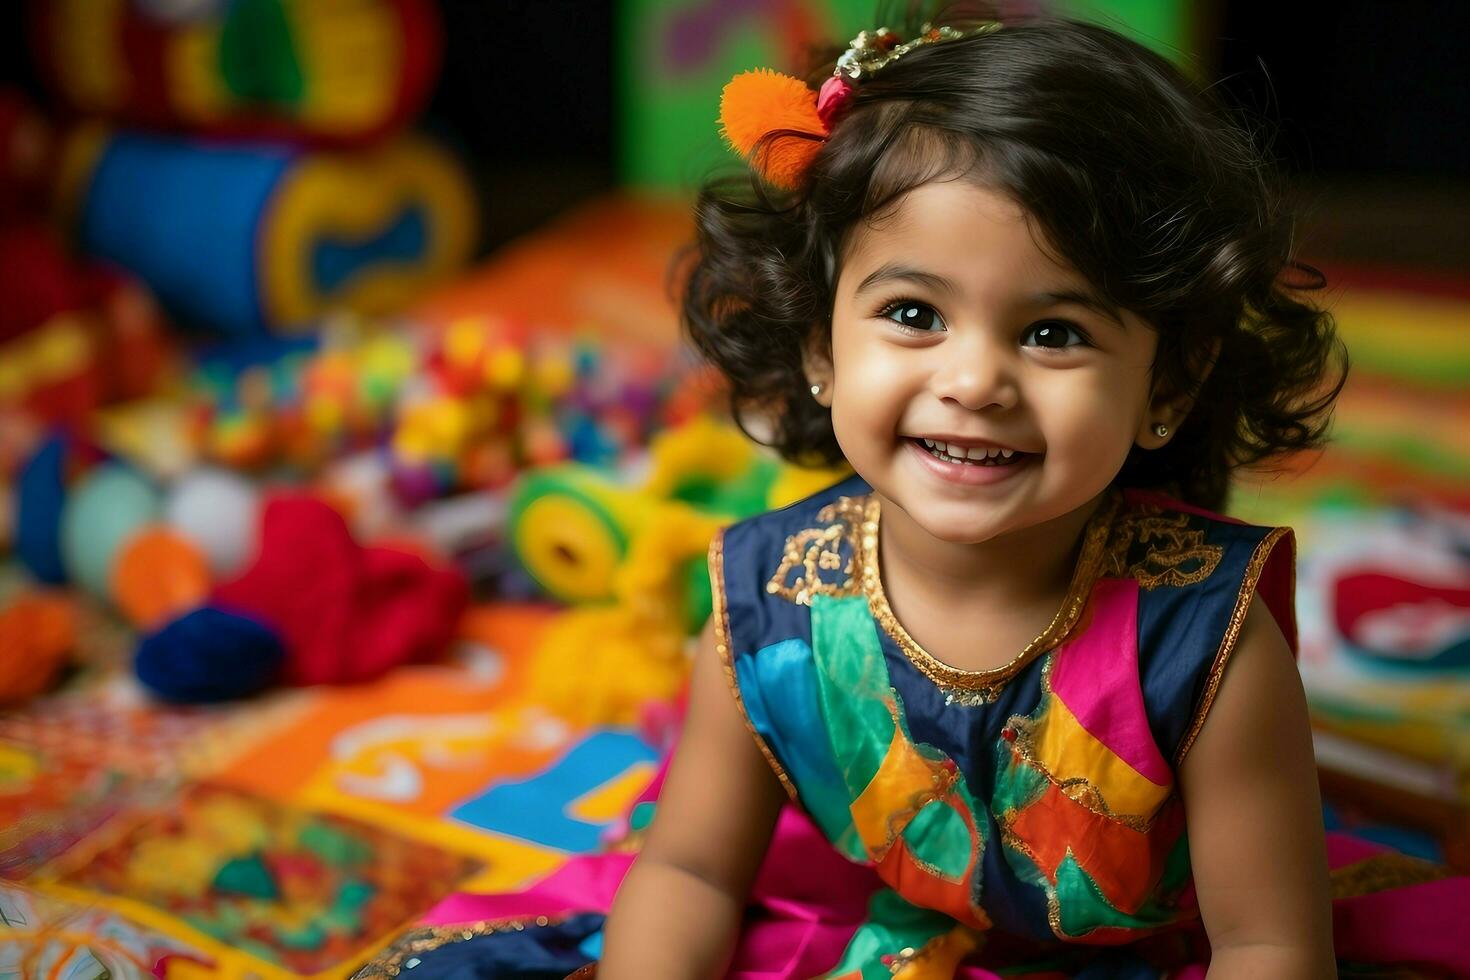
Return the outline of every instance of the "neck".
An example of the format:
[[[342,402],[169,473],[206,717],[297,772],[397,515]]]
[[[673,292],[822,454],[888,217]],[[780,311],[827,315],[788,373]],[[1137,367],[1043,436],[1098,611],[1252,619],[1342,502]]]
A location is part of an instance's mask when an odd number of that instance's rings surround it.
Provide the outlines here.
[[[885,583],[891,588],[890,576],[911,586],[900,590],[911,595],[923,592],[947,608],[959,608],[952,603],[963,601],[972,608],[1013,608],[1059,600],[1069,588],[1082,543],[1082,531],[1105,498],[1101,493],[1085,505],[1062,516],[978,543],[959,543],[938,539],[913,521],[907,513],[880,496],[881,517],[879,549],[885,571]]]

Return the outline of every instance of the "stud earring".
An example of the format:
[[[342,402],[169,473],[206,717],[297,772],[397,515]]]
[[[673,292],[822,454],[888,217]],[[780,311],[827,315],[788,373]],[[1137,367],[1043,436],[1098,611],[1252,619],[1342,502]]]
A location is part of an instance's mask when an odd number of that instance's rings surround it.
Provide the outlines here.
[[[1154,432],[1158,437],[1162,438],[1168,435],[1169,431],[1168,426],[1162,423],[1157,423],[1154,428]]]
[[[819,396],[823,388],[823,386],[819,383],[810,384],[810,391],[813,397]]]

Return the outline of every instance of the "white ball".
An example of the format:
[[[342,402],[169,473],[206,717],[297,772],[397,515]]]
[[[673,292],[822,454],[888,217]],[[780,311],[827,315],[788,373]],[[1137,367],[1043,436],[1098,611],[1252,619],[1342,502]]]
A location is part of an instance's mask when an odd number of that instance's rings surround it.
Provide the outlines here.
[[[215,581],[227,579],[242,569],[255,553],[258,539],[259,491],[250,481],[230,471],[205,467],[184,475],[174,483],[165,501],[164,520],[194,543],[205,555]]]

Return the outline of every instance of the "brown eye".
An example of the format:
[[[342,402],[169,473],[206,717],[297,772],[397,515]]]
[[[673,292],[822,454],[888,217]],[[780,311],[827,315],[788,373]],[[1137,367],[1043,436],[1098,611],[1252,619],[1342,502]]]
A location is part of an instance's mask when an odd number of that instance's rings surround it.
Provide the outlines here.
[[[1022,340],[1035,341],[1028,345],[1057,349],[1073,346],[1087,346],[1088,341],[1085,335],[1075,326],[1063,321],[1046,321],[1030,327]]]
[[[907,328],[919,332],[930,332],[944,327],[936,311],[925,304],[912,301],[904,301],[889,306],[881,315]]]

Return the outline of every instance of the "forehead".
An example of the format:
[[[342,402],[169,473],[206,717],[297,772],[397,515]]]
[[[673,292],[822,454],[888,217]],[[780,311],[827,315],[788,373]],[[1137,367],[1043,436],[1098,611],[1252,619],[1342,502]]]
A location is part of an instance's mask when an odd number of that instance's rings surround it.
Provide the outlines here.
[[[844,241],[842,252],[843,275],[899,258],[923,266],[947,278],[963,279],[989,272],[988,279],[1017,275],[1066,283],[1080,282],[1080,274],[1056,254],[1020,205],[1008,195],[970,177],[952,177],[924,183],[856,222]]]

